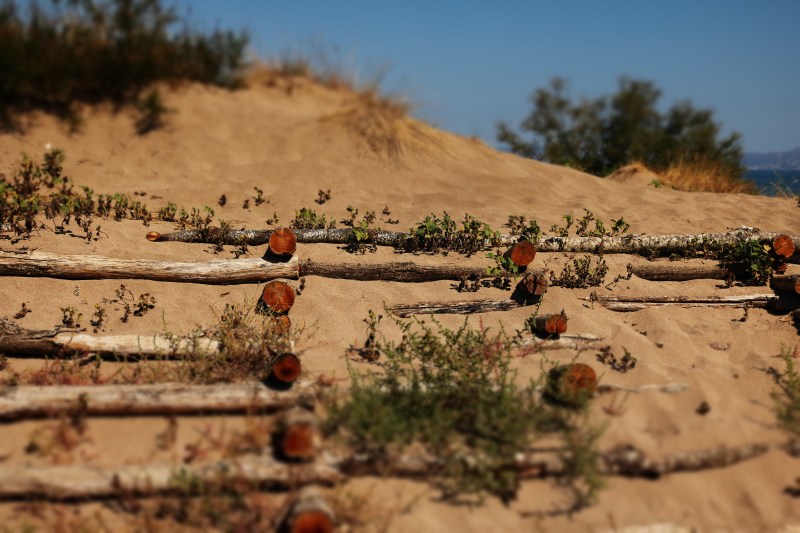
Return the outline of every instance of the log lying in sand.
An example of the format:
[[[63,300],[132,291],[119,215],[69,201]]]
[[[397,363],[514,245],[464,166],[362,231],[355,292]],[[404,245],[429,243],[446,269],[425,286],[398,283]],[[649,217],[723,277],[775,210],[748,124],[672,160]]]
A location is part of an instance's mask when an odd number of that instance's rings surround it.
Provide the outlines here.
[[[76,353],[93,353],[101,355],[111,355],[116,357],[161,358],[181,357],[194,354],[210,354],[218,351],[220,347],[217,341],[207,338],[185,339],[176,339],[158,335],[149,336],[131,335],[96,335],[77,332],[63,332],[58,329],[50,330],[28,330],[20,327],[8,319],[0,317],[0,352],[7,355],[22,356],[50,357]]]
[[[781,276],[773,276],[770,281],[770,285],[772,289],[786,291],[800,295],[800,275]]]
[[[432,455],[410,454],[380,460],[368,454],[328,453],[315,462],[306,464],[285,464],[263,456],[246,456],[203,465],[129,465],[112,468],[95,468],[77,465],[70,466],[0,467],[0,500],[14,500],[34,498],[56,500],[80,500],[115,497],[146,496],[181,493],[179,480],[190,479],[198,486],[218,489],[247,483],[266,488],[294,488],[318,484],[331,484],[345,480],[347,476],[373,475],[422,478],[434,477],[442,473],[442,460]],[[762,455],[771,449],[770,445],[757,443],[736,447],[722,447],[672,454],[655,460],[632,445],[622,445],[600,454],[600,467],[603,474],[630,477],[656,478],[674,473],[727,467]],[[569,473],[559,455],[563,450],[521,452],[509,458],[510,465],[525,479],[563,476]]]
[[[317,488],[309,486],[302,488],[299,492],[286,516],[281,522],[283,527],[278,530],[293,533],[333,533],[335,513],[322,496]]]
[[[160,494],[182,494],[187,488],[181,489],[181,480],[190,480],[192,486],[221,489],[239,486],[244,482],[258,487],[287,489],[299,486],[318,484],[328,485],[341,480],[341,474],[334,468],[321,462],[300,465],[281,463],[269,457],[259,456],[245,456],[210,464],[200,465],[191,464],[177,465],[161,464],[120,466],[113,468],[93,467],[80,465],[60,466],[16,467],[0,467],[0,500],[15,500],[33,498],[55,500],[81,500],[116,497],[145,496]]]
[[[400,317],[406,317],[417,314],[465,314],[480,313],[496,311],[505,311],[515,309],[526,305],[510,299],[498,300],[493,300],[485,299],[483,300],[460,301],[450,302],[425,302],[414,304],[406,304],[390,306],[387,310]]]
[[[51,277],[65,279],[143,279],[159,281],[213,284],[229,284],[267,281],[278,278],[290,278],[295,279],[299,277],[299,260],[293,257],[283,262],[273,262],[260,258],[252,258],[233,260],[221,260],[202,262],[184,262],[149,260],[136,260],[114,259],[96,256],[63,255],[37,251],[22,253],[0,251],[0,275],[17,276]]]
[[[314,401],[314,389],[310,383],[298,384],[290,390],[280,391],[273,390],[260,383],[193,385],[174,383],[163,384],[129,385],[57,386],[30,386],[24,385],[0,388],[0,420],[12,420],[51,416],[76,412],[93,416],[201,414],[206,413],[241,413],[255,411],[277,411],[296,406],[312,406]]]
[[[770,444],[756,443],[735,447],[723,446],[707,449],[668,455],[659,460],[649,458],[640,450],[630,445],[621,445],[602,454],[601,459],[606,474],[633,477],[657,478],[667,474],[726,467],[762,455],[771,449]]]
[[[423,265],[407,262],[375,264],[320,263],[309,260],[301,261],[300,270],[301,275],[319,276],[323,277],[367,281],[377,280],[405,282],[421,282],[441,280],[458,280],[464,278],[482,278],[489,277],[485,267],[472,267],[454,264],[434,265]]]
[[[537,350],[556,350],[560,349],[581,350],[599,350],[605,345],[601,343],[604,338],[588,334],[569,334],[565,333],[559,335],[558,338],[550,338],[544,339],[534,338],[524,343],[524,346],[530,346]]]
[[[754,240],[772,245],[775,238],[782,234],[744,227],[723,233],[649,235],[645,234],[634,234],[616,237],[544,237],[534,244],[537,252],[548,252],[621,253],[647,255],[668,255],[692,250],[704,244],[708,246],[719,246],[747,240]],[[260,245],[269,241],[272,230],[233,230],[222,233],[217,227],[209,230],[188,230],[162,234],[155,232],[147,233],[147,239],[154,242],[168,241],[217,243],[238,245],[244,242],[251,245]],[[352,227],[343,229],[294,230],[298,242],[309,243],[349,244],[357,241]],[[401,248],[409,237],[408,233],[374,230],[368,230],[370,243]],[[503,235],[499,238],[502,244],[510,245],[517,241],[517,236]],[[800,250],[800,236],[788,236],[796,248]],[[782,250],[786,250],[784,242]]]
[[[728,279],[731,275],[729,270],[721,267],[717,264],[696,264],[677,262],[671,262],[667,263],[655,263],[636,265],[628,264],[628,273],[643,279],[653,281],[684,281],[698,279],[717,279],[721,280]]]
[[[321,448],[322,435],[316,417],[309,410],[299,407],[286,410],[280,418],[275,440],[278,448],[278,454],[281,458],[294,461],[310,461],[316,457]]]
[[[714,296],[702,298],[698,297],[676,296],[635,296],[625,297],[594,295],[580,299],[599,303],[604,307],[613,311],[625,312],[636,311],[652,307],[672,305],[683,307],[734,307],[765,308],[772,307],[778,299],[772,294],[757,294],[755,295],[731,296]]]

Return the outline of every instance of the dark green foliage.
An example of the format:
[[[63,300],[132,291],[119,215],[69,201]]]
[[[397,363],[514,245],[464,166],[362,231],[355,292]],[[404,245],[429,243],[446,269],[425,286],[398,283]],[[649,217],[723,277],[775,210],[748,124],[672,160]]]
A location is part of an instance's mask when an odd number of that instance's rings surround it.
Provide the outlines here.
[[[318,229],[335,228],[335,221],[331,221],[329,225],[324,215],[318,215],[314,210],[303,207],[295,213],[295,219],[290,223],[290,227],[294,229]]]
[[[532,220],[528,222],[525,216],[515,215],[510,215],[506,224],[506,227],[510,228],[510,234],[513,236],[518,236],[520,241],[526,240],[536,244],[541,236],[542,232],[536,220]]]
[[[139,115],[135,123],[137,133],[144,135],[165,126],[165,115],[170,111],[163,102],[160,91],[153,89],[135,103]]]
[[[587,255],[573,259],[565,265],[557,278],[553,272],[550,273],[550,284],[554,286],[560,286],[568,288],[586,288],[592,286],[598,286],[602,284],[608,271],[608,267],[602,256],[598,257],[595,264],[592,266],[592,256]]]
[[[0,6],[0,121],[6,127],[17,127],[13,116],[17,113],[38,109],[53,113],[77,126],[79,120],[75,103],[111,103],[116,107],[137,102],[147,88],[158,82],[196,81],[233,88],[241,84],[239,76],[248,39],[246,34],[220,30],[204,33],[192,30],[187,20],[177,15],[175,9],[162,6],[161,0],[80,0],[40,2],[20,2],[3,0]]]
[[[753,240],[747,240],[724,245],[718,254],[718,258],[723,267],[729,269],[737,281],[748,284],[759,285],[765,285],[769,280],[776,265],[777,259],[772,252],[770,247]]]
[[[520,472],[514,465],[514,456],[543,437],[564,438],[564,452],[577,466],[566,479],[572,487],[592,487],[579,493],[592,497],[600,484],[595,465],[588,459],[580,459],[568,441],[590,431],[583,411],[560,408],[541,401],[534,385],[520,389],[514,382],[515,374],[510,365],[517,339],[501,332],[493,336],[485,329],[473,329],[465,325],[453,331],[434,321],[431,327],[420,321],[398,322],[404,336],[399,343],[382,340],[372,332],[370,348],[381,356],[383,370],[364,375],[351,367],[351,395],[330,398],[328,416],[324,425],[326,432],[340,435],[359,450],[381,461],[401,453],[409,446],[416,445],[441,459],[440,467],[431,467],[430,476],[447,497],[476,493],[490,493],[507,502],[515,497],[520,481]]]
[[[553,163],[574,167],[596,175],[605,175],[633,161],[638,161],[655,170],[662,170],[676,163],[713,163],[732,177],[743,176],[741,136],[736,132],[725,138],[719,138],[721,127],[714,119],[712,110],[696,109],[688,102],[679,102],[663,113],[658,110],[658,102],[662,92],[651,82],[621,77],[617,92],[613,95],[573,102],[568,95],[566,81],[555,77],[547,88],[538,89],[531,97],[534,109],[521,125],[521,131],[534,135],[532,142],[525,141],[505,123],[498,123],[498,140],[507,145],[512,152]]]
[[[785,362],[785,369],[777,378],[779,390],[773,394],[776,405],[776,413],[780,425],[796,439],[800,439],[800,375],[796,367],[796,361],[800,356],[796,347],[793,352],[783,347],[780,357]]]
[[[406,251],[415,252],[442,253],[446,255],[448,251],[455,251],[469,256],[483,250],[488,246],[495,246],[500,245],[500,234],[489,226],[468,214],[465,215],[460,227],[445,211],[442,218],[431,214],[409,231],[409,238],[401,245]]]

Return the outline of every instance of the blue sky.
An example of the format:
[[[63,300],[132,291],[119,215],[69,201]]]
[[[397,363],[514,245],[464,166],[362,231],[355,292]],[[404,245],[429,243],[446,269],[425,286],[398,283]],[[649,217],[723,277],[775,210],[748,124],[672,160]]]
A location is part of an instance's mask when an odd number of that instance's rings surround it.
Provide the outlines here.
[[[216,25],[250,31],[253,51],[263,58],[276,57],[288,50],[325,51],[329,60],[363,81],[388,67],[384,90],[404,93],[418,106],[415,115],[445,129],[468,136],[477,135],[494,145],[495,123],[501,119],[515,126],[532,110],[528,96],[555,76],[567,77],[573,97],[595,97],[615,91],[620,76],[651,80],[662,90],[662,106],[689,99],[696,108],[712,108],[725,133],[735,130],[743,134],[745,151],[787,150],[800,146],[800,0],[749,1],[735,0],[637,0],[463,1],[272,0],[178,0],[181,11],[189,6],[192,20],[206,30]]]

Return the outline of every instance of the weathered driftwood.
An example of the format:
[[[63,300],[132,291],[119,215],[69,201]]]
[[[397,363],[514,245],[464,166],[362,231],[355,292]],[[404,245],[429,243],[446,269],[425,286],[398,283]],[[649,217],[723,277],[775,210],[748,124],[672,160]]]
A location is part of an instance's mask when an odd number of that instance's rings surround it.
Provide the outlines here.
[[[684,281],[698,279],[727,279],[732,275],[728,269],[721,267],[717,264],[695,264],[680,262],[668,262],[661,263],[657,262],[655,263],[632,265],[628,265],[628,272],[640,278],[652,281]]]
[[[525,341],[524,346],[531,346],[535,349],[540,350],[556,350],[560,349],[583,350],[590,350],[599,349],[604,346],[601,342],[604,338],[588,334],[571,334],[565,333],[559,335],[558,338],[546,338],[548,339],[533,338]]]
[[[497,311],[505,311],[518,308],[526,304],[510,299],[498,300],[483,299],[479,300],[447,302],[425,302],[414,304],[406,304],[390,306],[388,308],[392,313],[400,317],[406,317],[417,314],[467,314]]]
[[[190,486],[221,489],[238,486],[243,482],[266,488],[288,488],[318,484],[332,484],[343,478],[336,468],[322,462],[303,464],[287,464],[265,456],[244,456],[209,464],[191,464],[177,465],[163,464],[141,465],[127,465],[110,468],[79,465],[30,467],[24,466],[0,466],[0,500],[10,500],[34,498],[57,500],[81,500],[116,497],[145,496],[160,494],[181,494],[188,490],[182,480],[191,480]]]
[[[800,275],[794,274],[796,275],[780,276],[773,276],[770,281],[771,289],[792,292],[800,295]]]
[[[219,351],[219,342],[207,338],[183,339],[171,338],[158,335],[149,336],[131,335],[96,335],[56,329],[50,330],[28,330],[20,327],[6,318],[0,316],[0,353],[17,356],[58,356],[79,353],[93,353],[101,355],[111,355],[116,357],[161,358],[180,357],[195,354],[207,354]]]
[[[87,415],[96,416],[193,414],[283,410],[295,406],[311,406],[314,401],[314,389],[311,383],[301,383],[289,390],[277,391],[258,383],[199,385],[166,383],[162,384],[134,385],[52,386],[12,386],[0,388],[0,420],[10,420],[58,415],[63,413],[80,412]]]
[[[426,478],[438,476],[442,471],[443,463],[440,458],[425,454],[409,454],[388,458],[381,458],[345,452],[324,454],[314,462],[302,464],[282,463],[266,456],[246,456],[210,464],[166,465],[129,465],[112,468],[81,466],[0,466],[0,500],[13,500],[34,498],[57,500],[85,500],[95,498],[146,496],[158,494],[181,493],[179,480],[191,479],[196,485],[221,489],[227,486],[240,486],[244,482],[268,488],[300,487],[319,484],[331,484],[345,480],[348,476],[373,475]],[[726,467],[762,455],[771,449],[770,445],[757,443],[736,447],[724,446],[668,455],[658,459],[651,458],[632,445],[621,445],[600,454],[600,467],[603,474],[630,477],[656,478],[673,473]],[[559,455],[563,450],[551,449],[539,451],[521,452],[509,458],[509,466],[514,468],[522,478],[560,477],[568,473]]]
[[[599,303],[604,307],[613,311],[627,312],[640,310],[653,307],[673,305],[684,307],[733,307],[766,308],[771,306],[777,298],[772,294],[761,294],[737,296],[721,296],[699,297],[675,296],[599,296],[594,295],[580,299]]]
[[[726,467],[762,455],[771,449],[770,445],[762,443],[755,443],[735,447],[721,446],[714,448],[671,454],[659,459],[649,458],[640,450],[630,445],[621,445],[602,454],[601,459],[606,474],[633,477],[657,478],[667,474]]]
[[[621,253],[647,255],[668,255],[695,249],[703,245],[716,246],[731,244],[744,240],[756,240],[770,245],[780,233],[766,232],[753,228],[744,227],[722,233],[649,235],[645,234],[634,234],[615,237],[542,237],[535,245],[537,252],[548,252]],[[268,243],[272,230],[233,230],[222,233],[217,227],[209,230],[188,230],[162,234],[153,232],[147,234],[147,239],[156,242],[171,241],[217,243],[237,245],[243,242],[253,245]],[[294,230],[298,242],[344,244],[357,242],[353,228],[342,229]],[[409,237],[409,233],[374,230],[368,230],[370,243],[382,246],[402,247]],[[517,242],[517,236],[501,235],[500,242],[507,245]],[[800,236],[790,236],[796,246],[800,249]]]
[[[262,258],[252,258],[233,260],[221,260],[202,262],[177,262],[171,261],[114,259],[96,256],[63,255],[37,251],[22,253],[0,251],[0,275],[17,276],[51,277],[65,279],[143,279],[159,281],[213,284],[229,284],[267,281],[278,278],[299,278],[299,263],[296,257],[280,262],[272,262]]]
[[[597,393],[601,394],[619,391],[629,393],[633,393],[658,392],[671,394],[683,392],[689,388],[689,385],[685,383],[671,383],[667,384],[648,384],[636,387],[630,387],[613,384],[599,384],[597,388]]]
[[[379,280],[388,281],[411,282],[422,282],[440,280],[458,280],[462,278],[478,277],[480,278],[489,277],[485,267],[472,267],[454,264],[432,265],[422,265],[410,262],[375,264],[321,263],[309,260],[301,261],[300,269],[301,275],[319,276],[323,277],[367,281]]]

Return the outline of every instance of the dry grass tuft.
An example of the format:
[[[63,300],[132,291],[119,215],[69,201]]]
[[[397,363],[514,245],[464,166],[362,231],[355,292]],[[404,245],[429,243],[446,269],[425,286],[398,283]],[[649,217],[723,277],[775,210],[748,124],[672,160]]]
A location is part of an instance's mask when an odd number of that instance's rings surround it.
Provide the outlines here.
[[[657,187],[666,186],[678,190],[692,192],[739,193],[752,194],[758,194],[758,189],[754,183],[735,176],[731,176],[722,166],[709,161],[679,161],[662,171],[655,171],[650,169],[643,163],[639,161],[633,161],[610,176],[617,176],[623,173],[627,175],[636,175],[655,176],[648,184]]]

